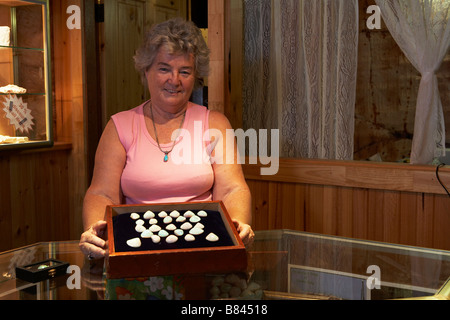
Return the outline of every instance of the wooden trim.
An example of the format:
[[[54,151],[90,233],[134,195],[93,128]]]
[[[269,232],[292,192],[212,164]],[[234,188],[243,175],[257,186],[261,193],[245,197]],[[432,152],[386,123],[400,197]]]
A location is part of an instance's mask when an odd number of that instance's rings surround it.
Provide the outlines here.
[[[436,178],[436,168],[432,166],[389,163],[379,163],[355,161],[316,160],[304,159],[279,159],[279,170],[277,174],[272,176],[262,176],[259,171],[263,166],[259,164],[251,165],[247,159],[246,164],[243,165],[243,169],[246,179],[252,180],[309,184],[346,187],[398,191],[437,194],[447,194]],[[446,166],[440,170],[440,176],[441,180],[446,186],[450,187],[450,167]]]

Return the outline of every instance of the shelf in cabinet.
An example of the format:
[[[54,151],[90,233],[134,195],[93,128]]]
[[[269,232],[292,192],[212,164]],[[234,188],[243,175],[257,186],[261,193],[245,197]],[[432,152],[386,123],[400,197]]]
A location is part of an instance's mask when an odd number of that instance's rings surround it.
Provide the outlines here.
[[[33,51],[44,52],[45,50],[41,48],[23,47],[12,46],[8,46],[0,45],[0,49],[5,49],[22,50],[29,50]]]

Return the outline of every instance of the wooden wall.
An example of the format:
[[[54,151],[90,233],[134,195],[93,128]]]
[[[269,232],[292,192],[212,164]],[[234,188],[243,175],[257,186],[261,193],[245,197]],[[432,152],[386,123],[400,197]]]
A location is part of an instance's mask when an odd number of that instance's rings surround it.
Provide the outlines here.
[[[279,173],[273,176],[261,176],[258,165],[244,165],[244,171],[253,197],[253,223],[255,230],[278,229],[288,229],[393,243],[450,250],[450,239],[448,235],[450,224],[450,199],[438,182],[435,175],[435,168],[426,166],[415,166],[396,164],[376,164],[364,162],[344,162],[338,161],[281,159]],[[443,182],[450,187],[450,169],[442,169],[440,175]]]

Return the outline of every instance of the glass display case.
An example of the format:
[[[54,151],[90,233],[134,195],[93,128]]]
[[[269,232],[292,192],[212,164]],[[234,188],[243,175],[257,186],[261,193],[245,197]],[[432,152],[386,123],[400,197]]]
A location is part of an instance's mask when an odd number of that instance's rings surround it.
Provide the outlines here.
[[[0,0],[0,146],[0,150],[15,148],[26,148],[53,145],[52,137],[51,120],[52,116],[50,78],[49,22],[49,15],[48,0],[29,0],[25,1],[13,0]]]

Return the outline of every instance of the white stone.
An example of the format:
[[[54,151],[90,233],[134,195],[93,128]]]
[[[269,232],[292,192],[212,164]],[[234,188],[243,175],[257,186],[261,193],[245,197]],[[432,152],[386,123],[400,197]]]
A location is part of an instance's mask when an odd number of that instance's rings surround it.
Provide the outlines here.
[[[211,242],[216,242],[220,239],[219,238],[216,234],[212,233],[211,233],[207,235],[206,240],[207,240]]]
[[[169,235],[166,240],[167,243],[175,243],[178,239],[179,238],[174,235]]]
[[[186,221],[186,217],[182,216],[178,216],[180,217],[176,218],[176,222],[177,222],[181,223]]]
[[[132,238],[134,239],[127,240],[127,245],[134,248],[137,248],[141,246],[141,242],[139,238]]]
[[[153,235],[153,233],[149,230],[148,229],[146,230],[141,233],[141,237],[144,238],[151,238]]]
[[[168,216],[166,216],[163,220],[164,223],[167,224],[171,223],[173,221],[172,217]]]
[[[186,223],[182,224],[180,228],[183,230],[188,230],[192,228],[192,224],[188,223],[190,222],[184,222]]]
[[[152,217],[149,221],[150,224],[153,225],[157,224],[158,223],[157,219],[153,218]]]
[[[201,218],[195,215],[191,217],[190,217],[189,221],[192,223],[196,223],[200,221],[201,219]]]
[[[161,230],[158,232],[158,236],[164,238],[162,237],[166,237],[170,234],[165,230]]]
[[[197,214],[198,216],[204,218],[202,217],[207,217],[207,212],[203,210],[200,210]]]
[[[176,229],[174,232],[175,235],[180,237],[181,236],[185,233],[184,232],[182,229]]]
[[[184,241],[190,242],[195,241],[195,237],[191,234],[187,234],[184,239],[186,240]]]
[[[177,210],[173,210],[170,214],[171,217],[173,218],[177,218],[181,215],[180,214]]]
[[[192,228],[189,232],[190,234],[195,235],[199,235],[203,233],[204,231],[203,229],[199,228]]]
[[[136,220],[136,225],[144,225],[145,221],[141,219],[137,219],[139,220]]]
[[[144,232],[146,229],[143,225],[136,225],[135,230],[136,231],[140,233]]]
[[[143,219],[150,219],[155,217],[155,215],[152,211],[148,210],[149,211],[145,212],[143,217],[145,218]]]
[[[198,223],[193,227],[196,228],[204,229],[205,226],[201,223],[200,222]]]
[[[157,232],[161,230],[161,227],[155,224],[156,225],[153,225],[148,229],[152,232]]]
[[[130,216],[133,220],[136,220],[140,218],[140,215],[137,213],[131,213]]]
[[[167,217],[167,213],[165,211],[162,211],[157,215],[161,218],[163,218]]]
[[[194,214],[192,211],[189,210],[185,212],[183,216],[187,218],[189,218],[195,215]]]
[[[158,235],[154,235],[150,238],[152,238],[153,243],[159,243],[161,239]]]
[[[169,224],[168,226],[167,224],[166,230],[173,231],[177,229],[177,227],[173,224]]]

